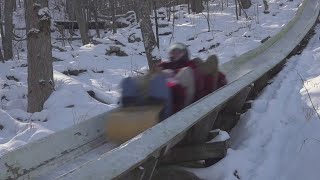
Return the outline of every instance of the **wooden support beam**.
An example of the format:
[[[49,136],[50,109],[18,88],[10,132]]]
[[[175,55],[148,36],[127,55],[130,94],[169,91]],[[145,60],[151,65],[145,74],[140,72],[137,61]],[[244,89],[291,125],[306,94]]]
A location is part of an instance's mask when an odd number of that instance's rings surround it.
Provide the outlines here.
[[[151,180],[155,169],[158,162],[158,158],[152,157],[145,162],[145,163],[131,171],[127,174],[122,175],[122,176],[117,178],[116,180]]]
[[[142,176],[143,177],[145,173],[145,169],[143,167],[139,166],[139,167],[129,172],[129,173],[122,176],[114,179],[115,180],[142,180]]]
[[[214,123],[213,129],[219,129],[224,130],[228,132],[235,126],[238,121],[240,117],[242,108],[244,105],[252,88],[252,86],[248,86],[241,91],[235,96],[234,95],[233,99],[228,102],[224,109],[220,112],[215,124]]]
[[[164,157],[159,160],[163,164],[175,164],[185,162],[195,161],[208,159],[217,158],[222,158],[226,155],[228,146],[228,141],[223,141],[225,142],[203,143],[205,144],[193,145],[185,146],[181,147],[177,147],[170,150],[168,154]]]
[[[210,141],[219,135],[219,131],[217,131],[211,132],[213,131],[209,132],[209,134],[207,138],[207,141]]]
[[[174,166],[164,166],[166,167],[161,167],[155,170],[154,176],[153,176],[152,180],[202,180],[194,174],[188,171],[178,167]]]
[[[158,162],[158,159],[154,157],[152,157],[142,166],[145,168],[145,172],[141,180],[151,180],[155,169]]]
[[[208,115],[195,125],[194,126],[188,133],[185,139],[180,145],[184,145],[186,144],[190,145],[195,144],[200,144],[206,142],[209,134],[216,120],[219,113],[219,110],[215,110],[215,111],[210,112],[210,114]]]

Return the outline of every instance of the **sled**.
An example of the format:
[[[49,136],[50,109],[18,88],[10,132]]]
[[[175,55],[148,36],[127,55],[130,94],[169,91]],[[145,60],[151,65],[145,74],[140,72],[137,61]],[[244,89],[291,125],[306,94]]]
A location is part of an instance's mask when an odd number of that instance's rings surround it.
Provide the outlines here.
[[[116,143],[123,143],[133,138],[139,134],[152,127],[157,124],[160,120],[159,115],[164,106],[160,105],[154,105],[150,106],[140,106],[124,107],[120,107],[119,109],[112,112],[108,115],[106,122],[106,134],[109,141]]]
[[[123,143],[133,138],[139,134],[152,127],[157,124],[160,120],[159,116],[161,111],[165,107],[162,105],[147,105],[143,106],[139,106],[121,107],[115,111],[111,112],[107,118],[106,129],[106,134],[109,141],[117,143]],[[218,58],[214,55],[210,55],[207,60],[203,62],[202,60],[198,59],[195,60],[199,71],[203,74],[211,74],[216,77],[218,70]],[[147,88],[141,88],[149,85],[144,84],[150,80],[150,74],[142,77],[139,82],[140,89],[138,90],[142,96],[148,92]]]

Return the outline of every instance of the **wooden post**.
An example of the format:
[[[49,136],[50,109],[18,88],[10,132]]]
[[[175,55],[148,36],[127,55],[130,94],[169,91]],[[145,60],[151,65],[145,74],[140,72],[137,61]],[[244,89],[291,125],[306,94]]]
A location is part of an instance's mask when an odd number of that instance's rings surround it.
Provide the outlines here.
[[[227,152],[228,144],[227,140],[223,142],[203,143],[204,144],[195,145],[191,145],[179,147],[174,148],[170,150],[166,156],[165,156],[160,160],[161,164],[175,164],[179,163],[195,161],[202,160],[217,158],[224,158]]]
[[[181,144],[189,144],[187,145],[194,144],[200,144],[206,142],[209,134],[217,118],[219,111],[220,110],[216,110],[212,112],[199,122],[189,131],[185,139]]]
[[[120,177],[116,178],[116,180],[151,180],[155,169],[158,162],[158,159],[154,157],[151,157],[142,165],[129,172],[128,174],[123,175]]]
[[[158,169],[156,169],[154,176],[152,179],[153,180],[202,180],[199,178],[194,174],[188,171],[178,167],[172,166],[165,166],[167,167],[162,167]]]
[[[252,88],[251,86],[248,86],[238,93],[232,100],[228,102],[226,106],[220,113],[215,124],[214,123],[213,129],[219,129],[224,130],[229,132],[234,126],[237,122],[240,117],[240,113],[242,108],[245,103]]]
[[[144,172],[142,179],[140,180],[151,180],[155,169],[158,162],[158,159],[154,157],[151,157],[143,166],[145,169],[145,174]]]

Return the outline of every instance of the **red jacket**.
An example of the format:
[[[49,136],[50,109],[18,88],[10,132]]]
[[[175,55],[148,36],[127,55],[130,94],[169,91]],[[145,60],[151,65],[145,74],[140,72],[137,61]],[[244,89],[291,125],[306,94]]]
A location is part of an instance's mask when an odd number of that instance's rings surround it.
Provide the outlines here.
[[[195,93],[195,97],[194,101],[196,101],[205,96],[211,93],[215,90],[227,84],[226,78],[224,74],[220,72],[217,78],[217,82],[215,84],[214,79],[215,79],[213,76],[204,74],[198,71],[197,68],[196,62],[191,60],[192,61],[186,60],[181,60],[177,62],[163,62],[158,65],[163,69],[169,69],[174,70],[175,74],[179,72],[179,70],[183,68],[188,67],[192,68],[194,70],[195,88],[196,89]],[[178,82],[168,82],[167,86],[171,89],[173,96],[173,112],[175,113],[179,111],[183,108],[184,108],[184,104],[186,97],[186,89]]]

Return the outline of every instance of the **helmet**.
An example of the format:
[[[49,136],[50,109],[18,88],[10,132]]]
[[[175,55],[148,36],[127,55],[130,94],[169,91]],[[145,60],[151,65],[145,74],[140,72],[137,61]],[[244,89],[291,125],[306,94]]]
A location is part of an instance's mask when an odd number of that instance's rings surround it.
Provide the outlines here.
[[[189,58],[189,54],[188,50],[187,45],[186,45],[182,43],[174,43],[176,44],[172,44],[169,48],[169,53],[170,59],[171,61],[188,60]]]

